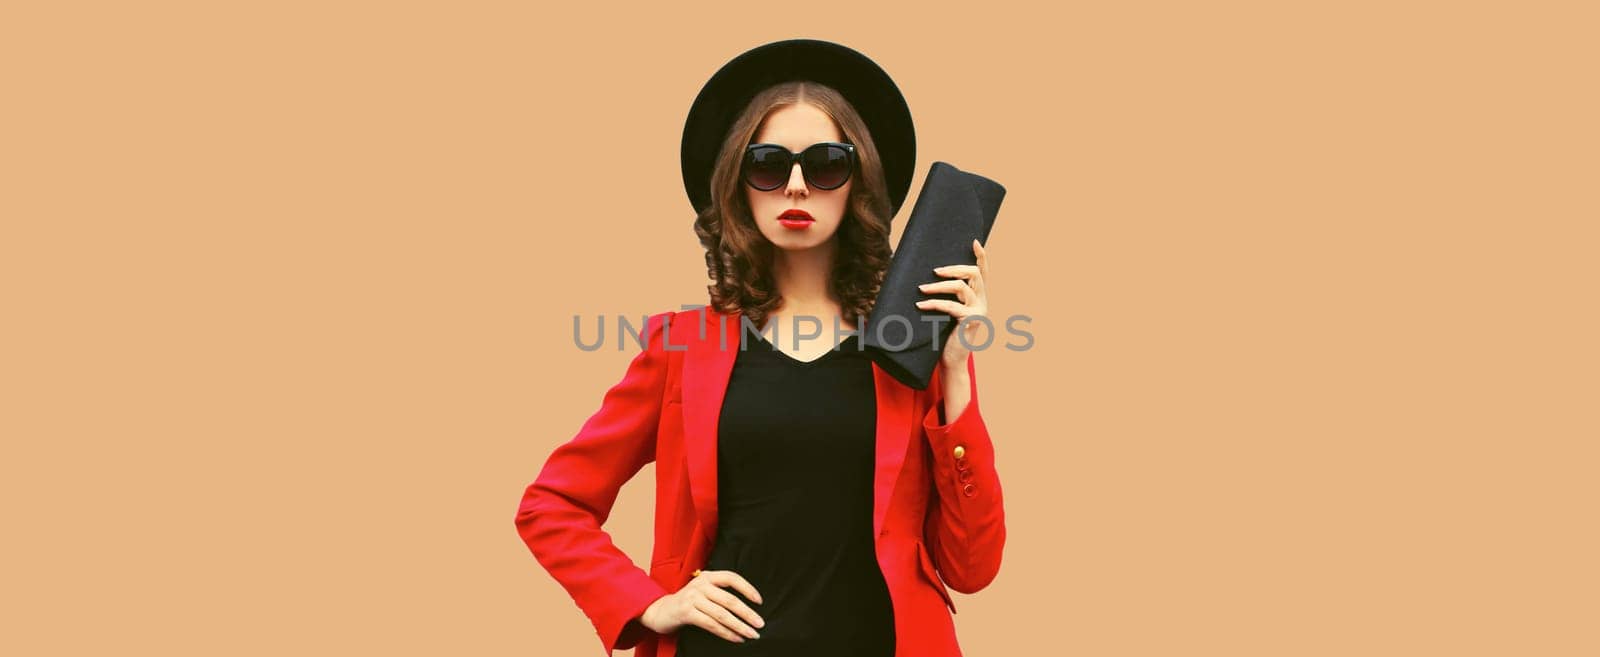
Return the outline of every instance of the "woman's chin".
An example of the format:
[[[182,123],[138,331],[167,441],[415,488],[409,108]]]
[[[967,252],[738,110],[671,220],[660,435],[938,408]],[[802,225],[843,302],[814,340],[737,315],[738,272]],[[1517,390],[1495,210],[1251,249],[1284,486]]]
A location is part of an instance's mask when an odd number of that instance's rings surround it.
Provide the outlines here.
[[[809,226],[802,230],[789,229],[781,226],[772,231],[764,232],[767,239],[776,247],[785,251],[804,251],[816,248],[828,242],[831,234],[824,234],[815,226]]]
[[[770,240],[780,251],[791,252],[799,252],[808,251],[822,246],[826,241],[826,239],[818,239],[811,237],[780,236],[779,238]]]

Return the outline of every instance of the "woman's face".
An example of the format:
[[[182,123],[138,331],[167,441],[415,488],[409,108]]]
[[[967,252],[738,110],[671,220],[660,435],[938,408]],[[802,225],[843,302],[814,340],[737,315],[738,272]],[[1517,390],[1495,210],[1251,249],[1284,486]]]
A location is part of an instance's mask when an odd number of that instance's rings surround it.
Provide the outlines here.
[[[788,184],[770,191],[759,191],[742,182],[755,223],[764,236],[777,247],[786,251],[810,249],[829,242],[841,224],[854,178],[834,190],[824,190],[811,187],[804,178],[798,162],[791,166]],[[843,135],[832,119],[817,107],[802,102],[772,110],[755,136],[754,143],[778,144],[796,153],[818,142],[843,142]],[[780,216],[792,210],[802,211],[810,216],[811,221],[780,221]]]

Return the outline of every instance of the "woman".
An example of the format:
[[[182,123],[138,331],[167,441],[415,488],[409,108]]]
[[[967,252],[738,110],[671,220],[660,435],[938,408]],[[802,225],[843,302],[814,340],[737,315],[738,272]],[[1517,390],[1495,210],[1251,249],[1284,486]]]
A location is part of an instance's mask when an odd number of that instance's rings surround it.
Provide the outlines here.
[[[908,190],[915,148],[909,113],[894,83],[864,55],[834,43],[794,39],[763,46],[730,61],[706,84],[689,115],[683,148],[685,186],[698,213],[695,229],[707,251],[711,304],[698,310],[658,313],[647,321],[644,348],[576,437],[556,450],[522,498],[515,524],[531,551],[593,621],[606,651],[637,646],[640,657],[711,657],[716,655],[959,656],[946,586],[974,593],[996,576],[1005,537],[1003,507],[991,442],[977,406],[974,358],[953,335],[925,392],[897,382],[856,349],[855,334],[838,341],[832,326],[852,333],[870,310],[889,259],[889,223]],[[632,563],[600,528],[620,487],[651,460],[657,464],[655,545],[648,574]],[[986,314],[986,254],[975,240],[976,265],[951,265],[921,291],[956,295],[917,304],[957,319]],[[796,318],[810,318],[822,336],[801,336]],[[976,343],[978,327],[960,327]]]

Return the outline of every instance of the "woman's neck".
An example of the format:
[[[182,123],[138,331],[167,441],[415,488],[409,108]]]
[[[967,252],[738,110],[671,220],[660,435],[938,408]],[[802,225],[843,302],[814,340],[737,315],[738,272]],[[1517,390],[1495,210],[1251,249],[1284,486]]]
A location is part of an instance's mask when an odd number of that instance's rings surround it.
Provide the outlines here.
[[[773,262],[773,276],[777,290],[783,300],[779,314],[791,321],[796,316],[807,316],[814,317],[826,326],[840,313],[839,304],[832,296],[829,289],[835,245],[833,239],[815,248],[798,251],[779,250]],[[854,318],[845,318],[844,324],[852,326]]]
[[[816,247],[800,251],[778,250],[773,261],[772,270],[777,292],[784,298],[786,309],[799,309],[814,308],[827,305],[830,301],[828,285],[831,274],[833,254],[833,240]]]

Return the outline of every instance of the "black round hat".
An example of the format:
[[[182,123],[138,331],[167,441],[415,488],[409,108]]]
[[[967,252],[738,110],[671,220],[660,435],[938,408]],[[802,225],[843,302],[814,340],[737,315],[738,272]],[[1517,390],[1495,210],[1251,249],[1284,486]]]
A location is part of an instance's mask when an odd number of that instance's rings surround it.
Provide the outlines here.
[[[857,110],[867,127],[882,159],[892,218],[902,204],[910,188],[915,162],[915,131],[908,105],[893,80],[874,62],[861,53],[837,43],[812,39],[792,39],[769,43],[744,52],[721,67],[704,85],[690,108],[684,129],[681,147],[681,166],[685,189],[697,214],[710,205],[710,177],[716,156],[735,118],[758,92],[773,84],[798,79],[813,80],[837,90]]]

